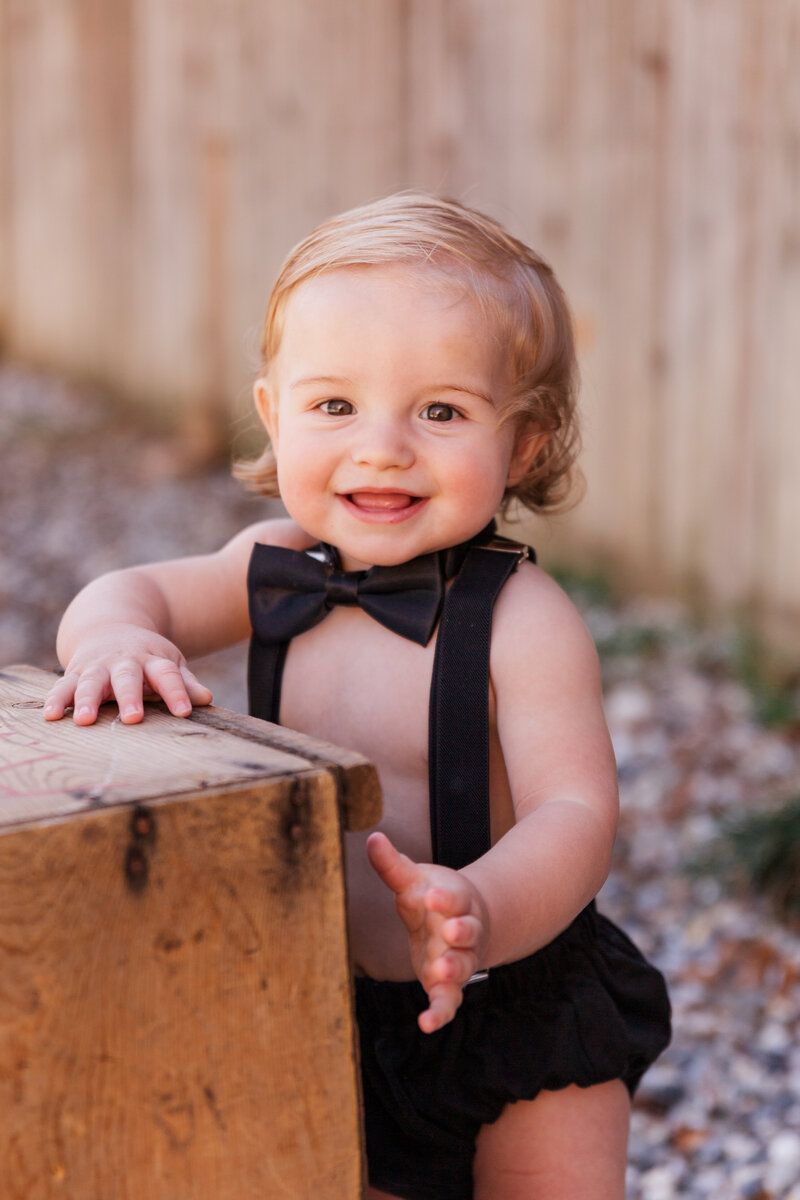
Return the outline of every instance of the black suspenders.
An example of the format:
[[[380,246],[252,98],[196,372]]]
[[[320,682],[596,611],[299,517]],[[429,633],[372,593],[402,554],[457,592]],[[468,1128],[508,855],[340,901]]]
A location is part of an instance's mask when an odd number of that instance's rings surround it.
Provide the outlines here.
[[[489,760],[489,667],[493,605],[500,591],[521,560],[535,557],[528,547],[497,537],[486,547],[471,547],[462,568],[447,592],[437,640],[431,686],[429,713],[429,778],[432,861],[456,869],[476,860],[490,848]]]
[[[289,643],[264,643],[253,634],[250,641],[248,660],[248,688],[249,702],[248,707],[250,715],[278,724],[279,720],[282,676]]]
[[[461,568],[446,593],[435,652],[429,704],[429,776],[432,861],[457,869],[480,857],[490,848],[489,795],[489,663],[493,606],[500,590],[521,561],[536,558],[531,548],[498,536],[486,545],[471,547]],[[248,675],[251,715],[278,723],[282,672],[289,644],[267,645],[252,637],[250,648]]]

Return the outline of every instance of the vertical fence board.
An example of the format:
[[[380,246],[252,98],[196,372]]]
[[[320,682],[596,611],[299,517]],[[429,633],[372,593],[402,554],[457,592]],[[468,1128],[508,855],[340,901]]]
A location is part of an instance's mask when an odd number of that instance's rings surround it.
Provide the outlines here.
[[[334,212],[406,185],[403,104],[405,77],[403,67],[404,28],[402,4],[394,0],[377,6],[368,0],[345,0],[335,5],[319,0],[300,5],[278,4],[261,7],[242,0],[238,56],[228,63],[236,96],[236,166],[231,175],[231,271],[235,281],[229,318],[231,356],[239,365],[239,389],[249,382],[252,356],[272,279],[288,249],[322,219]],[[244,361],[248,380],[241,374]]]
[[[12,260],[11,251],[12,224],[11,220],[9,159],[10,155],[10,101],[11,91],[9,73],[10,69],[9,52],[12,24],[7,0],[0,0],[0,352],[6,335],[11,303],[11,281],[10,276]]]
[[[800,376],[800,162],[800,10],[796,4],[785,5],[785,19],[768,28],[765,61],[765,156],[759,225],[762,283],[759,302],[760,357],[752,394],[761,433],[760,441],[762,492],[759,498],[756,608],[780,634],[782,642],[796,644],[800,588],[800,501],[797,466],[800,447],[800,406],[796,382]]]

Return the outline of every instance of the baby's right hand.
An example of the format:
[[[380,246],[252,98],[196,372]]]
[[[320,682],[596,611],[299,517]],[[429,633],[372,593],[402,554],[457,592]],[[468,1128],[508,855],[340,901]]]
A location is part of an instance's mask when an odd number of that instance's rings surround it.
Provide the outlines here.
[[[88,726],[96,721],[100,704],[116,698],[122,723],[131,724],[142,721],[144,711],[143,696],[152,693],[158,694],[175,716],[188,716],[193,706],[211,704],[212,696],[187,667],[185,658],[171,642],[157,633],[133,624],[105,625],[89,637],[84,637],[66,667],[64,675],[50,690],[45,700],[44,715],[46,720],[57,720],[63,717],[68,707],[73,706],[75,723]]]

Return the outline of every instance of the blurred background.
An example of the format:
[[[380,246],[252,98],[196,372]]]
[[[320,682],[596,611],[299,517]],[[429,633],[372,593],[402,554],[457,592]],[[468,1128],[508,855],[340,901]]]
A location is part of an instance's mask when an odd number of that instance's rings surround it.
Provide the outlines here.
[[[495,216],[551,260],[574,307],[584,389],[586,499],[570,514],[521,529],[578,599],[600,647],[625,806],[616,865],[604,902],[669,973],[678,1020],[677,1041],[644,1085],[635,1115],[629,1197],[800,1197],[800,941],[796,935],[800,854],[787,863],[779,849],[800,845],[800,727],[796,697],[800,656],[800,4],[793,0],[111,0],[0,0],[0,659],[53,667],[56,619],[77,587],[101,571],[141,560],[210,549],[268,509],[229,480],[230,457],[258,449],[250,397],[260,326],[273,277],[290,246],[331,213],[403,187],[450,194]],[[221,702],[242,707],[241,652],[201,666]],[[746,811],[767,822],[761,831],[728,829]]]
[[[617,578],[748,618],[796,660],[800,617],[800,412],[795,393],[800,370],[800,83],[797,0],[492,0],[57,0],[0,0],[0,332],[7,355],[101,384],[147,413],[188,422],[194,443],[224,444],[249,405],[257,333],[272,279],[288,248],[323,217],[391,190],[414,186],[457,196],[499,218],[552,261],[572,302],[580,340],[586,432],[587,499],[571,518],[532,534],[547,556],[610,569]]]

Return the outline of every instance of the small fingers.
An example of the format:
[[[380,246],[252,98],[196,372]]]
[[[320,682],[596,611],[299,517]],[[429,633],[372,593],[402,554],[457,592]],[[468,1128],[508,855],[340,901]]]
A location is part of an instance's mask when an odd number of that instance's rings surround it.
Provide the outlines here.
[[[397,850],[385,834],[377,832],[370,835],[367,841],[367,851],[370,863],[382,880],[396,895],[410,888],[418,881],[419,875],[417,865],[409,858]]]
[[[50,721],[59,720],[64,716],[66,709],[72,705],[78,677],[70,674],[63,677],[49,690],[45,698],[43,713],[46,720]]]
[[[429,964],[422,981],[429,1000],[429,1008],[419,1016],[418,1023],[421,1030],[428,1033],[440,1028],[451,1020],[462,1002],[464,987],[477,968],[477,957],[472,951],[447,951]]]
[[[213,698],[211,691],[202,684],[188,667],[182,666],[167,658],[158,658],[147,661],[144,671],[146,681],[154,692],[160,696],[173,715],[184,717],[189,715],[193,705],[204,706],[210,704]]]
[[[159,695],[173,715],[184,717],[190,715],[192,704],[183,672],[177,663],[165,658],[155,658],[148,661],[145,666],[145,677],[153,691]]]
[[[441,1028],[453,1019],[462,1001],[462,988],[457,983],[439,983],[432,986],[428,992],[429,1008],[418,1016],[418,1027],[425,1033],[431,1033]]]
[[[95,722],[101,704],[108,698],[110,685],[109,672],[103,667],[98,666],[85,670],[78,680],[74,691],[73,702],[74,711],[73,718],[77,725],[89,725]]]
[[[114,665],[110,674],[111,690],[117,702],[121,719],[124,724],[139,723],[143,718],[144,711],[143,702],[144,674],[141,666],[135,659],[126,659]]]
[[[474,916],[465,915],[446,920],[441,927],[440,933],[444,940],[455,949],[473,949],[478,946],[483,932],[481,922]]]
[[[181,668],[181,672],[189,699],[193,705],[202,706],[210,705],[213,700],[212,692],[204,685],[200,682],[194,674],[189,668],[185,666]]]
[[[430,995],[431,988],[441,984],[454,984],[462,988],[478,967],[477,955],[471,950],[450,950],[441,954],[429,964],[426,974],[426,990]]]
[[[465,884],[456,873],[446,887],[436,886],[428,889],[425,896],[425,906],[428,911],[436,913],[444,917],[459,917],[468,913],[470,906],[470,894]]]

